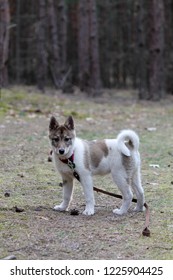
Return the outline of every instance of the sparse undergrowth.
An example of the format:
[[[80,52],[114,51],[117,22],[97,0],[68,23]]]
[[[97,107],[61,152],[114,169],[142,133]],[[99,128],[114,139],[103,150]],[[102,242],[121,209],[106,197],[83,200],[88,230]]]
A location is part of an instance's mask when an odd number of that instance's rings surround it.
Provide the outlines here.
[[[173,99],[169,97],[160,103],[136,102],[133,92],[127,91],[105,91],[102,97],[93,100],[86,97],[76,90],[73,96],[66,95],[48,90],[46,94],[40,94],[35,89],[15,87],[11,89],[2,91],[0,103],[0,169],[0,258],[10,254],[15,254],[18,259],[173,259],[173,120]],[[142,161],[142,179],[145,190],[145,196],[150,208],[151,218],[150,227],[151,237],[143,237],[141,233],[144,225],[145,214],[130,211],[126,216],[118,217],[113,215],[112,209],[121,204],[117,199],[100,194],[95,193],[96,203],[96,214],[91,217],[86,217],[81,214],[84,207],[84,199],[82,190],[78,182],[75,182],[74,199],[70,209],[77,208],[80,214],[72,217],[69,212],[65,213],[53,212],[52,207],[61,201],[62,191],[58,185],[61,179],[55,172],[52,164],[47,161],[49,151],[48,132],[49,119],[51,114],[55,114],[62,122],[69,113],[74,116],[78,136],[88,139],[115,137],[121,129],[128,128],[133,129],[139,134],[141,142],[140,149]],[[117,193],[117,189],[112,183],[110,176],[94,178],[95,186]]]

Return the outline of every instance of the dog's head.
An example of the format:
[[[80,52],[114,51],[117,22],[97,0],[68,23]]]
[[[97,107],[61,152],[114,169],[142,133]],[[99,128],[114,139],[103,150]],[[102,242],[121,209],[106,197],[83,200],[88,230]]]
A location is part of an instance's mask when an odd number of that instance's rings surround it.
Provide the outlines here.
[[[73,152],[73,148],[75,136],[74,123],[72,116],[69,116],[63,125],[60,125],[59,123],[53,115],[50,120],[49,127],[49,137],[52,147],[53,151],[60,157],[65,158],[69,156],[69,154]]]

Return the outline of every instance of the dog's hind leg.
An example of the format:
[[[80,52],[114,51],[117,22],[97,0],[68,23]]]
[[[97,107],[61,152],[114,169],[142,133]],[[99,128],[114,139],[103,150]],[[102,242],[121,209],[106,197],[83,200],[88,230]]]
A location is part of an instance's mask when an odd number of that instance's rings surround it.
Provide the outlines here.
[[[134,210],[137,211],[144,211],[145,207],[144,209],[144,191],[142,186],[141,183],[140,170],[138,169],[136,173],[134,175],[132,179],[132,188],[134,191],[136,195],[137,200],[137,204]]]
[[[123,201],[121,206],[120,209],[117,208],[113,210],[113,213],[118,215],[122,215],[126,213],[127,213],[128,210],[131,204],[132,199],[133,195],[130,186],[125,178],[121,175],[119,176],[112,174],[113,179],[116,184],[121,192],[122,193]]]
[[[68,208],[72,199],[73,189],[73,178],[67,177],[69,178],[62,177],[63,181],[63,200],[61,204],[60,205],[56,205],[54,208],[54,210],[59,211],[64,211],[68,210]]]

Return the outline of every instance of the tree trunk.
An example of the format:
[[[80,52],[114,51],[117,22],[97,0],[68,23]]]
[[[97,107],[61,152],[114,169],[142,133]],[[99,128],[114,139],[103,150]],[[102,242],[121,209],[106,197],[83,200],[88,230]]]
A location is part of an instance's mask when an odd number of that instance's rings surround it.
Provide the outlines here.
[[[58,23],[59,29],[59,46],[60,58],[61,72],[63,76],[66,73],[67,69],[66,59],[67,47],[67,22],[66,9],[65,2],[64,0],[60,0],[57,2],[58,8],[58,15],[59,19]]]
[[[9,5],[8,0],[0,0],[0,88],[8,85],[8,74],[7,67],[8,59],[9,41],[9,32],[10,18]]]
[[[83,0],[79,1],[79,22],[78,41],[78,50],[79,72],[79,86],[82,91],[88,91],[90,75],[89,64],[89,28],[88,15],[87,0]]]
[[[173,27],[173,2],[172,0],[168,0],[164,3],[165,5],[165,32],[165,67],[165,88],[166,92],[173,94],[173,78],[172,80],[173,72],[173,31],[172,33]]]
[[[95,0],[88,0],[89,8],[89,29],[90,53],[90,86],[92,90],[93,88],[93,95],[99,95],[100,93],[101,83],[100,78],[100,74],[99,55],[98,36],[97,16],[96,11],[96,5]]]
[[[20,45],[21,28],[20,15],[21,3],[20,1],[22,0],[17,0],[16,6],[17,4],[16,13],[16,56],[15,54],[16,58],[16,81],[18,85],[20,82],[20,78],[22,70],[21,67],[21,59],[20,54],[21,56]]]
[[[60,74],[60,59],[59,46],[59,42],[57,26],[57,16],[55,12],[55,9],[54,0],[47,0],[48,2],[48,19],[50,31],[50,35],[49,54],[49,61],[50,73],[51,73],[54,84],[57,89],[60,88],[60,83],[61,79]]]
[[[80,89],[85,91],[92,95],[98,95],[100,92],[100,84],[101,86],[100,77],[100,70],[99,59],[97,25],[96,7],[95,0],[81,0],[79,3],[79,21],[78,42],[78,46],[79,54],[78,58],[79,62],[79,83]]]
[[[38,88],[43,91],[45,86],[47,75],[47,61],[46,42],[46,1],[44,0],[39,0],[38,12],[39,22],[39,23],[37,31],[37,80]]]
[[[145,11],[144,4],[144,0],[140,0],[139,3],[138,13],[137,22],[137,60],[138,66],[137,64],[138,74],[138,95],[139,99],[147,100],[149,98],[148,96],[147,77],[147,67],[146,40],[146,34],[145,30],[146,22]]]
[[[150,3],[150,28],[151,32],[150,37],[150,50],[149,71],[149,99],[153,100],[157,100],[161,99],[164,95],[165,94],[164,83],[164,7],[163,0],[151,0]]]
[[[58,25],[59,29],[58,30],[59,40],[59,44],[60,64],[60,75],[61,79],[60,86],[64,93],[71,93],[73,92],[73,88],[71,80],[72,69],[71,65],[67,65],[67,9],[66,5],[67,5],[65,0],[60,0],[56,2],[57,6],[58,18]]]

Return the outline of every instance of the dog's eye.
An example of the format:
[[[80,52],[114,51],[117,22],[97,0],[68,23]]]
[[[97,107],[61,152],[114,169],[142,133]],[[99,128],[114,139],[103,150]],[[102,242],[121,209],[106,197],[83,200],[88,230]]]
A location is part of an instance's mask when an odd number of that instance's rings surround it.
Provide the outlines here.
[[[65,136],[64,141],[67,142],[72,139],[70,137],[66,137]]]
[[[52,139],[52,141],[57,142],[59,142],[59,137],[56,137]]]

